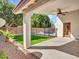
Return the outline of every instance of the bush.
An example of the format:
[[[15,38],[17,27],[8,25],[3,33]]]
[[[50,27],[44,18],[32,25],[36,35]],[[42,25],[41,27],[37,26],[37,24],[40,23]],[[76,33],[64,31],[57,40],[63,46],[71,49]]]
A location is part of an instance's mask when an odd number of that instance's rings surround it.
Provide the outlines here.
[[[7,59],[7,57],[4,51],[0,52],[0,59]]]
[[[0,34],[7,38],[8,39],[13,39],[14,38],[14,34],[13,34],[10,32],[5,31],[1,30],[0,29]]]

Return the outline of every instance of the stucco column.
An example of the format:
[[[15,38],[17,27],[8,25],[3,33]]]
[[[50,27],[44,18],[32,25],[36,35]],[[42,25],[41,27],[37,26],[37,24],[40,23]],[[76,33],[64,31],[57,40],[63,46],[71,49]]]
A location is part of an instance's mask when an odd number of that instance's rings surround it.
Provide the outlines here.
[[[25,49],[29,48],[31,45],[31,19],[29,13],[27,15],[24,11],[23,16],[23,33],[24,43],[23,41],[24,47]]]

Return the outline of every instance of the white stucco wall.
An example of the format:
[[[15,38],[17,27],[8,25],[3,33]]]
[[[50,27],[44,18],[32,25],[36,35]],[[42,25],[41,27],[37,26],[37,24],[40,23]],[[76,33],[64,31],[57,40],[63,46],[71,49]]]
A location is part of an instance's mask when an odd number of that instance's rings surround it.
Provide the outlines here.
[[[70,12],[64,16],[59,16],[59,17],[63,23],[70,22],[71,24],[71,32],[72,38],[74,35],[75,38],[79,38],[79,10],[75,11]]]
[[[63,37],[63,24],[61,20],[57,17],[57,22],[56,20],[55,26],[57,30],[57,37]]]

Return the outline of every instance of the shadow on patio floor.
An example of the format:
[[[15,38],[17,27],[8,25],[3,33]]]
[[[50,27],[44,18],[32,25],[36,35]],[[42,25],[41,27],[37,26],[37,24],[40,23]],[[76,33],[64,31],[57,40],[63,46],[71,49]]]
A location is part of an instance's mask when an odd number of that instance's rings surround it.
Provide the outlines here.
[[[74,40],[76,41],[73,41],[62,46],[33,46],[28,49],[30,49],[37,50],[35,49],[40,50],[44,50],[45,48],[45,50],[49,49],[47,50],[51,49],[55,49],[59,51],[61,51],[74,56],[79,57],[79,40]]]

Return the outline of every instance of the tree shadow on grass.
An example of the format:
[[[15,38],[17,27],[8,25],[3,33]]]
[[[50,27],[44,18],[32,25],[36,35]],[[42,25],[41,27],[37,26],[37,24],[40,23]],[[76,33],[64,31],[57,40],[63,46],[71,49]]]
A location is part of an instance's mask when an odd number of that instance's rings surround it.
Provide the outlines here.
[[[23,36],[22,35],[18,35],[14,37],[14,41],[19,42],[17,43],[23,44]]]
[[[47,36],[37,35],[33,35],[31,36],[32,40],[36,40],[45,39],[49,38]]]

